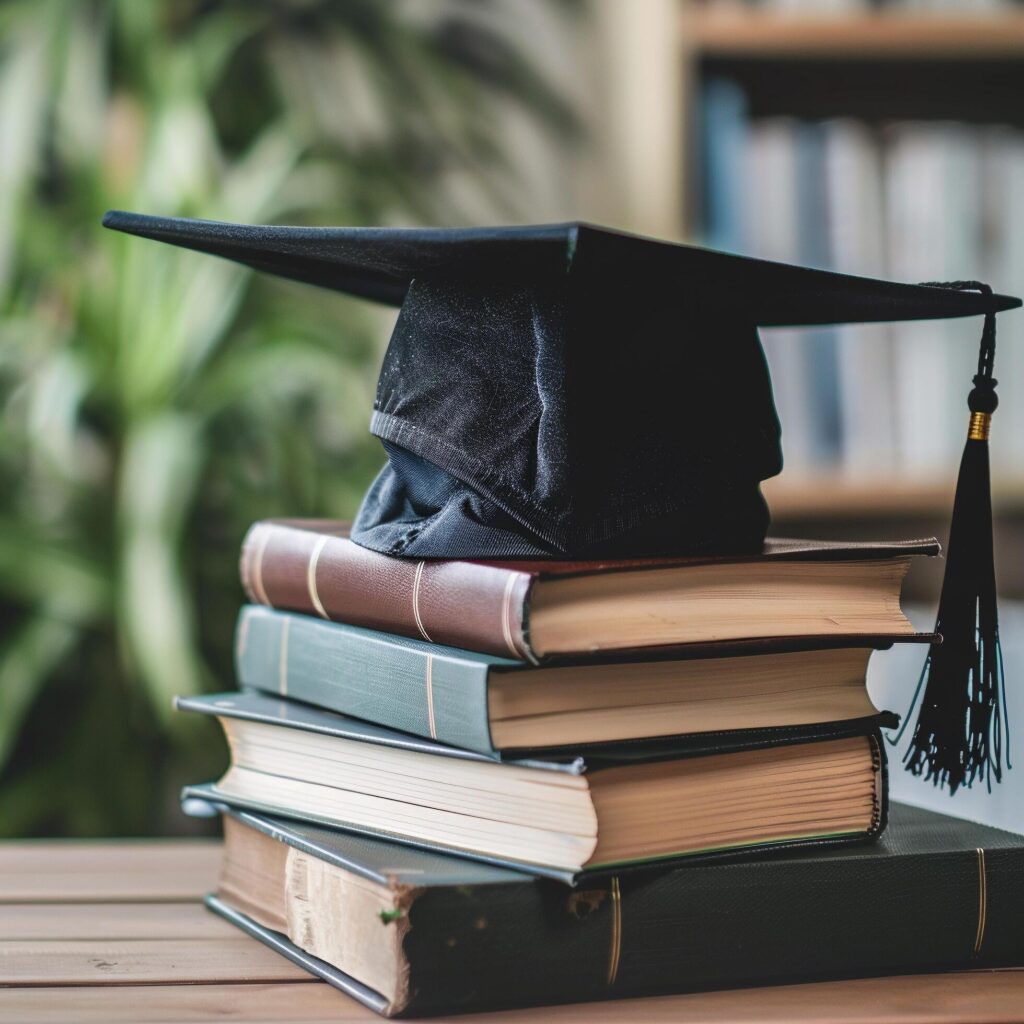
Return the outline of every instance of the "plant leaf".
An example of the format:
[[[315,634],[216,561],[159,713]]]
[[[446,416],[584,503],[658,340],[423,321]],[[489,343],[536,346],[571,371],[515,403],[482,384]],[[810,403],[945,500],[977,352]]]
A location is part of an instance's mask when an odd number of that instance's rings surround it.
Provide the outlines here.
[[[38,615],[19,627],[8,640],[0,654],[0,770],[11,753],[22,721],[51,674],[72,649],[79,634],[76,627],[60,620]]]
[[[199,692],[203,673],[196,645],[191,596],[184,580],[181,549],[184,520],[192,502],[202,466],[201,443],[194,423],[184,416],[167,414],[134,425],[127,437],[118,496],[119,520],[121,528],[119,610],[125,645],[158,717],[170,721],[172,696]]]

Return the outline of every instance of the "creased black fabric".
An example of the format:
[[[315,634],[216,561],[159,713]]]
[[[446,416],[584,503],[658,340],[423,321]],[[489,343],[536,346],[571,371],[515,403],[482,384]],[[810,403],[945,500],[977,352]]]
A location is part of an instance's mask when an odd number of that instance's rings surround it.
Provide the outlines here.
[[[502,552],[505,558],[545,558],[557,553],[537,537],[532,537],[498,506],[479,495],[465,484],[410,452],[385,442],[389,459],[364,498],[353,532],[359,534],[359,544],[388,554],[441,558],[469,557],[466,552]]]
[[[667,292],[657,279],[624,290],[613,275],[587,269],[581,254],[572,271],[560,280],[505,284],[417,280],[411,285],[382,368],[371,430],[385,441],[390,460],[364,500],[353,529],[353,540],[381,552],[419,557],[604,557],[757,550],[769,520],[758,484],[781,469],[779,433],[767,371],[755,327],[687,293],[684,281]]]

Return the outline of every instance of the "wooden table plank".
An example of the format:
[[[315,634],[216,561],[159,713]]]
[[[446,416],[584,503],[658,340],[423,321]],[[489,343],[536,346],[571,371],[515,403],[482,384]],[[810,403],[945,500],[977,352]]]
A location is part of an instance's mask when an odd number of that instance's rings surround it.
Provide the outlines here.
[[[234,938],[240,933],[235,928],[197,902],[187,903],[160,903],[0,904],[0,940],[98,940]]]
[[[236,932],[232,938],[176,940],[148,940],[0,941],[0,985],[138,985],[228,982],[267,982],[282,981],[312,983],[311,975],[258,942]]]
[[[539,1024],[609,1024],[628,1021],[643,1024],[887,1024],[961,1024],[984,1021],[990,1024],[1019,1024],[1024,1018],[1024,971],[1010,971],[856,980],[573,1005],[481,1015],[432,1018],[435,1024]],[[137,1021],[141,1024],[205,1024],[216,1021],[278,1022],[285,1024],[331,1020],[341,1024],[364,1024],[381,1018],[324,984],[303,985],[214,985],[101,988],[31,988],[0,990],[0,1019],[32,1024],[95,1024]]]
[[[375,1015],[202,909],[197,896],[213,886],[220,846],[209,842],[123,843],[0,844],[0,985],[0,1019],[36,1024],[145,1021],[187,1024],[216,1021],[363,1022],[378,1020]],[[631,1020],[658,1024],[685,1020],[689,1024],[830,1022],[834,1024],[950,1024],[955,1021],[1024,1022],[1024,970],[820,983],[536,1009],[449,1019],[453,1024],[473,1024],[474,1020],[505,1024],[550,1021],[554,1024],[584,1024]]]
[[[1020,1024],[1024,1019],[1024,971],[980,972],[866,979],[698,993],[600,1004],[577,1004],[532,1011],[520,1011],[480,1016],[490,1024],[538,1024],[603,1024],[619,1020],[649,1024],[861,1024],[981,1024]],[[472,1024],[465,1018],[450,1017],[449,1024]]]
[[[194,901],[215,886],[221,843],[212,840],[168,841],[128,841],[121,842],[16,842],[0,844],[0,903],[21,902],[85,902]]]
[[[288,984],[180,985],[176,986],[97,988],[38,988],[0,989],[0,1020],[30,1024],[183,1024],[204,1024],[216,1021],[289,1024],[300,1021],[309,1022],[382,1021],[379,1017],[325,984],[318,982],[304,985]]]

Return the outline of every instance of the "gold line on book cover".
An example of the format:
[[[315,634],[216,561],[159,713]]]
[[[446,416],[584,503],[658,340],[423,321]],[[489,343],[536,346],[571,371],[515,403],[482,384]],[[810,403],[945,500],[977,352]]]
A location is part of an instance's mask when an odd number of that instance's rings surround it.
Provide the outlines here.
[[[987,883],[985,859],[985,852],[983,848],[976,848],[978,868],[979,900],[977,928],[972,955],[976,957],[980,955],[984,939],[987,913]]]
[[[262,572],[264,555],[272,532],[264,527],[259,531],[251,558],[252,571],[250,576],[254,595],[259,602],[271,607],[273,606],[265,590]]]
[[[244,655],[246,650],[251,620],[250,616],[247,615],[242,617],[237,628],[235,638],[235,656],[236,664],[240,663]]]
[[[280,634],[278,671],[279,681],[279,691],[282,696],[287,696],[288,686],[288,644],[291,620],[289,617],[283,617]]]
[[[621,952],[621,934],[622,930],[621,911],[621,896],[619,879],[616,875],[611,881],[611,891],[612,929],[607,983],[609,987],[615,984],[619,968]]]
[[[510,620],[512,591],[517,579],[516,574],[510,574],[505,585],[502,604],[502,625],[503,637],[508,648],[514,658],[519,658],[520,654],[513,641]]]
[[[428,654],[426,657],[425,680],[429,732],[432,739],[436,740],[437,738],[434,708],[432,681],[433,655]]]
[[[322,618],[330,619],[319,597],[316,580],[316,568],[321,553],[330,536],[324,535],[319,538],[311,554],[307,570],[307,589],[313,607]]]
[[[421,635],[426,641],[433,642],[430,636],[424,626],[421,616],[419,604],[419,595],[422,578],[425,567],[425,562],[421,561],[417,563],[414,578],[412,596],[412,607],[416,625]]]

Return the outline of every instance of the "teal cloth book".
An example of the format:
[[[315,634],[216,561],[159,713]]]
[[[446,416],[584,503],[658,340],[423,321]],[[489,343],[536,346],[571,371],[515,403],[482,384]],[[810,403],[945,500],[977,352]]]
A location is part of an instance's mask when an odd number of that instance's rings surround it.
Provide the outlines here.
[[[875,838],[884,830],[887,807],[885,754],[876,721],[809,728],[801,738],[751,737],[730,733],[603,748],[598,752],[502,761],[291,701],[249,691],[177,698],[179,709],[218,718],[232,754],[228,770],[213,784],[186,787],[188,796],[506,865],[573,884],[600,872],[630,870],[657,861],[726,857],[760,848],[855,843]]]
[[[518,661],[251,605],[242,610],[237,629],[237,674],[241,685],[494,757],[505,751],[554,751],[691,734],[710,736],[740,732],[786,739],[823,724],[876,719],[865,685],[867,663],[874,647],[890,646],[894,637],[779,638],[682,646],[638,657],[636,653],[534,666]],[[896,725],[895,717],[888,715],[883,725]]]

